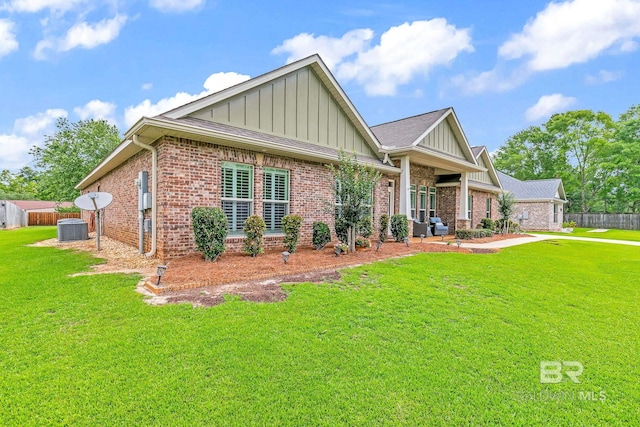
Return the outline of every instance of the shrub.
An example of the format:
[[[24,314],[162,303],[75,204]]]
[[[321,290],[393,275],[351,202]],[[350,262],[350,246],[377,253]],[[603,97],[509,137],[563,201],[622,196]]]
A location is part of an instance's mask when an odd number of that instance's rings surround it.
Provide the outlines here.
[[[576,223],[575,221],[572,221],[568,222],[563,222],[562,227],[565,228],[574,228],[576,227]]]
[[[403,214],[396,214],[391,217],[391,232],[396,242],[402,242],[407,236],[408,238],[409,230],[407,216]]]
[[[348,241],[348,223],[341,217],[336,217],[334,227],[336,235],[339,241],[343,243],[347,243]]]
[[[373,233],[373,224],[371,216],[367,215],[367,216],[363,218],[361,222],[358,225],[357,234],[365,238],[369,238]]]
[[[225,250],[225,241],[227,234],[227,229],[228,225],[226,216],[221,208],[197,207],[191,211],[191,216],[197,250],[203,253],[206,261],[215,261]]]
[[[357,237],[355,242],[355,246],[358,247],[363,248],[367,248],[371,247],[371,243],[370,242],[367,238],[361,237]]]
[[[508,221],[509,231],[510,232],[516,231],[520,229],[520,224],[514,221],[510,220]],[[504,229],[504,221],[503,219],[499,219],[495,221],[495,225],[496,229],[498,232],[502,232]]]
[[[495,229],[495,225],[494,221],[490,218],[482,218],[481,223],[480,221],[481,228],[489,230],[493,230]]]
[[[455,238],[462,240],[469,240],[475,238],[492,237],[494,233],[492,230],[480,229],[460,229],[455,231]]]
[[[380,216],[379,225],[379,240],[382,242],[386,241],[389,224],[389,217],[387,214],[383,214]]]
[[[302,222],[302,218],[297,215],[287,215],[282,218],[282,228],[285,234],[284,243],[286,248],[289,253],[294,253],[300,236],[300,230]]]
[[[75,213],[80,212],[82,211],[78,208],[74,206],[70,207],[61,207],[59,206],[55,208],[55,212],[62,213]]]
[[[339,248],[341,252],[341,254],[345,254],[348,252],[348,248],[347,244],[343,243],[339,243],[334,245],[334,248]]]
[[[266,225],[263,219],[257,215],[253,215],[248,217],[243,226],[243,230],[245,234],[244,245],[244,251],[254,257],[263,252],[263,236],[266,229]]]
[[[331,236],[330,231],[328,225],[323,222],[318,221],[313,223],[313,231],[312,242],[316,250],[320,250],[324,248],[331,240]]]

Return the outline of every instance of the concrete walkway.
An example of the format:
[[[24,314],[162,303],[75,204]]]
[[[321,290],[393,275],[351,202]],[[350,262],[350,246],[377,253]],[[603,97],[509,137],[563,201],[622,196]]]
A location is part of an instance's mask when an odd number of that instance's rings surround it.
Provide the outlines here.
[[[486,243],[471,243],[467,241],[462,241],[461,247],[468,248],[490,248],[497,249],[524,244],[529,243],[537,242],[545,240],[572,240],[585,241],[599,243],[619,244],[633,246],[640,246],[640,242],[608,239],[592,238],[554,235],[538,234],[529,233],[529,235],[517,238],[502,240]],[[430,242],[428,243],[446,244],[446,242]]]

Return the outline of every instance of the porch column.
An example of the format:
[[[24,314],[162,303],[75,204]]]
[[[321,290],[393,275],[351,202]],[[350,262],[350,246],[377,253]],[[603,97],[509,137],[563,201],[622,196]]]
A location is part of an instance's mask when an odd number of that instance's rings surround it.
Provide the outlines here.
[[[467,217],[468,205],[468,176],[467,172],[462,172],[460,179],[461,184],[460,189],[460,209],[458,218],[465,220],[471,219]]]
[[[400,159],[401,176],[400,176],[399,201],[400,199],[399,213],[407,215],[409,219],[411,210],[410,201],[410,160],[409,156],[405,156]]]

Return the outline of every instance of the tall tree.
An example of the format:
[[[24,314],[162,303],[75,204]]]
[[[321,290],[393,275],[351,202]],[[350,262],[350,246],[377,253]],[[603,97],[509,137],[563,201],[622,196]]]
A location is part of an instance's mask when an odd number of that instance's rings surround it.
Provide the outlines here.
[[[60,118],[56,123],[56,131],[53,136],[46,136],[44,147],[36,147],[31,150],[35,163],[39,170],[39,196],[44,199],[60,201],[71,201],[80,194],[74,187],[114,149],[120,141],[118,129],[104,120],[83,120],[72,123],[65,118]]]
[[[612,147],[603,166],[608,173],[605,180],[606,190],[601,196],[611,198],[616,206],[615,212],[636,212],[640,210],[640,104],[631,107],[621,115],[615,125]]]
[[[581,212],[589,211],[588,200],[588,192],[597,193],[602,183],[596,179],[599,169],[599,164],[611,140],[614,122],[610,116],[603,112],[594,112],[590,110],[577,110],[553,115],[545,125],[546,129],[553,137],[566,155],[568,163],[574,168],[578,182],[580,194]]]
[[[37,185],[37,174],[33,169],[28,166],[24,166],[18,173],[13,173],[8,170],[2,170],[0,173],[0,199],[28,200],[37,198],[37,194],[38,190]]]
[[[366,216],[370,215],[373,190],[380,178],[380,174],[375,171],[372,167],[368,167],[357,162],[355,154],[351,157],[340,151],[338,168],[329,164],[334,180],[335,200],[330,204],[337,203],[336,216],[336,221],[342,221],[347,224],[347,242],[350,252],[354,252],[357,225],[361,223]]]

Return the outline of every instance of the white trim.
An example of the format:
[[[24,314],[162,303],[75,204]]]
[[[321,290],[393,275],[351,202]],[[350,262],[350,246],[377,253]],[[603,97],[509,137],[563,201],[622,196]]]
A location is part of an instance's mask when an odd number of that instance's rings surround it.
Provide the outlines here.
[[[488,163],[490,166],[487,171],[491,177],[498,185],[499,189],[503,189],[502,185],[496,170],[493,164],[493,162],[487,150],[486,146],[482,146],[480,153],[476,157],[476,161],[478,157],[483,156],[486,165]]]
[[[482,172],[487,171],[487,169],[479,166],[475,163],[471,163],[466,160],[454,157],[445,153],[427,147],[419,146],[414,146],[410,147],[407,147],[388,149],[382,151],[397,156],[410,154],[412,152],[434,157],[434,158],[451,164],[455,166],[464,168],[469,172]],[[439,168],[444,169],[444,166]]]

